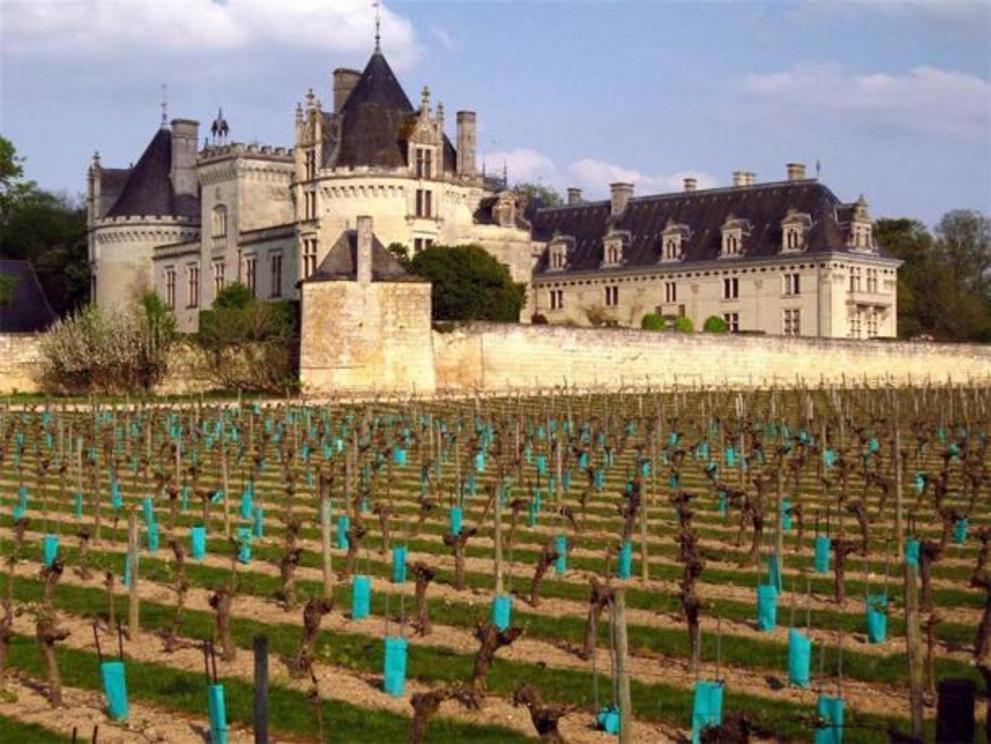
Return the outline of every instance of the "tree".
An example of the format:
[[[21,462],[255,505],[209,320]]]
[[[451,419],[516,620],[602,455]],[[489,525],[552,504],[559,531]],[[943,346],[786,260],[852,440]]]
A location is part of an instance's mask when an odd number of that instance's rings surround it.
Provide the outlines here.
[[[478,245],[459,245],[455,246],[433,246],[418,253],[411,262],[411,269],[415,274],[431,281],[433,318],[437,320],[484,320],[502,322],[518,322],[525,300],[525,285],[513,283],[508,269]]]
[[[938,239],[936,246],[938,254],[948,265],[953,279],[957,285],[986,298],[991,287],[991,220],[975,210],[953,210],[943,215],[935,230]]]
[[[23,179],[23,161],[10,141],[0,136],[0,257],[29,260],[34,266],[43,289],[55,312],[61,316],[80,308],[87,302],[89,293],[89,275],[85,209],[79,200],[40,190],[34,182]]]
[[[690,333],[694,332],[694,326],[691,318],[684,316],[679,316],[675,321],[673,327],[674,331],[682,333]]]
[[[726,333],[729,329],[728,323],[722,318],[714,314],[706,319],[703,326],[703,331],[709,333]]]
[[[563,200],[560,194],[553,188],[539,183],[525,182],[519,182],[514,185],[513,190],[514,191],[525,196],[529,204],[535,204],[539,207],[553,207],[563,205]]]
[[[665,320],[659,313],[648,313],[643,316],[641,323],[641,330],[657,331],[661,331],[665,329]]]
[[[209,357],[208,372],[212,380],[224,388],[280,392],[293,385],[296,378],[296,359],[298,348],[297,311],[291,302],[263,302],[256,299],[247,287],[238,283],[228,284],[218,295],[211,309],[200,312],[200,325],[196,340]]]
[[[400,264],[407,271],[411,271],[411,264],[410,251],[408,246],[402,243],[396,242],[392,242],[387,246],[387,250]]]

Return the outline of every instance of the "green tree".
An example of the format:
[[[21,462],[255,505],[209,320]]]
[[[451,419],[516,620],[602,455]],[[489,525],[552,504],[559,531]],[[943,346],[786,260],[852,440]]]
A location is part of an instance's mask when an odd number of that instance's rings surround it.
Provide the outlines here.
[[[529,203],[537,201],[544,207],[562,206],[563,199],[560,193],[551,187],[539,183],[527,182],[519,182],[514,185],[512,190],[526,196]]]
[[[220,292],[209,310],[201,311],[196,341],[207,355],[209,377],[213,383],[224,389],[238,389],[280,393],[296,384],[298,368],[298,312],[295,303],[258,301],[243,284],[231,283]]]
[[[684,316],[679,316],[675,321],[673,327],[674,331],[682,333],[690,333],[694,332],[694,326],[691,318]]]
[[[666,325],[664,317],[657,313],[649,313],[644,315],[641,321],[641,330],[657,331],[661,331],[665,330]]]
[[[410,251],[408,246],[402,243],[394,242],[387,245],[387,250],[400,264],[407,271],[411,271],[411,264]]]
[[[939,255],[949,266],[952,278],[959,286],[986,297],[991,286],[991,220],[975,210],[953,210],[943,215],[935,230],[937,241],[936,245]]]
[[[729,329],[728,323],[723,318],[716,315],[712,315],[705,320],[703,327],[703,331],[709,333],[726,333]]]
[[[418,253],[411,262],[411,269],[413,273],[432,282],[432,296],[433,318],[437,320],[484,320],[502,322],[518,322],[525,300],[525,285],[513,283],[508,269],[477,244],[452,246],[433,246]]]
[[[23,179],[23,162],[8,139],[0,137],[0,255],[7,258],[28,260],[33,264],[42,287],[53,309],[61,316],[80,308],[88,301],[90,284],[86,235],[86,214],[82,203],[63,194],[55,194],[38,189],[33,182]]]

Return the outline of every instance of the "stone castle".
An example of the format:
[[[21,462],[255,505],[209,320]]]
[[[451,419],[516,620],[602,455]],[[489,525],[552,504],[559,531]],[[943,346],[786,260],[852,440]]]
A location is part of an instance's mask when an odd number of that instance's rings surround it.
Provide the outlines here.
[[[259,297],[301,300],[303,324],[302,367],[327,370],[322,385],[348,374],[350,355],[377,353],[376,326],[403,323],[410,338],[430,337],[430,288],[407,275],[384,247],[398,242],[414,253],[431,246],[476,243],[502,262],[516,281],[527,285],[527,301],[521,321],[638,327],[647,313],[689,318],[697,331],[713,314],[724,319],[732,331],[811,337],[870,338],[895,336],[897,261],[875,242],[866,201],[843,202],[799,164],[788,164],[785,180],[758,183],[753,172],[734,172],[732,187],[701,190],[687,177],[681,193],[635,197],[632,184],[612,183],[609,201],[587,201],[573,188],[562,206],[537,205],[476,167],[476,113],[457,111],[455,143],[448,138],[443,104],[432,105],[427,87],[414,108],[377,44],[364,70],[338,69],[333,72],[333,110],[326,111],[312,90],[296,108],[293,148],[228,142],[228,125],[219,114],[201,148],[197,121],[176,119],[156,132],[138,162],[129,168],[107,168],[95,154],[88,175],[88,216],[92,298],[100,305],[114,304],[152,286],[176,315],[181,331],[196,331],[199,315],[227,283],[239,281]],[[326,350],[307,343],[344,319],[364,329],[329,361]],[[405,375],[399,358],[388,368]]]

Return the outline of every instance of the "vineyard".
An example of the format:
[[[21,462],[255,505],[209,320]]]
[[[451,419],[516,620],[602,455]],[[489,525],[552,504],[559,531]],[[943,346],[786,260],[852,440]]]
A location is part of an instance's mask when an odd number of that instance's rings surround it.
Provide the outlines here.
[[[312,405],[297,401],[4,406],[0,411],[0,682],[0,741],[424,742],[793,741],[838,742],[984,741],[991,665],[991,575],[988,571],[991,391],[980,386],[737,391],[679,390]]]

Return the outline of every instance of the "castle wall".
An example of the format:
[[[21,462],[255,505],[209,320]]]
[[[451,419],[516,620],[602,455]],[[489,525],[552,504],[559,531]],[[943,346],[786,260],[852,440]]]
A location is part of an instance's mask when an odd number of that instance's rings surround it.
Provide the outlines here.
[[[42,367],[39,343],[41,336],[34,334],[0,334],[0,395],[7,395],[19,392],[36,392],[41,389],[40,380]]]
[[[635,385],[792,385],[799,379],[808,384],[854,382],[889,382],[894,384],[980,380],[991,383],[991,345],[968,345],[702,334],[655,333],[632,330],[485,324],[474,324],[446,333],[433,333],[437,391],[468,392],[472,391],[539,390],[563,385],[612,388]]]
[[[389,283],[383,282],[364,283],[347,281],[309,282],[302,284],[300,382],[304,393],[317,395],[344,392],[432,393],[435,386],[434,363],[432,347],[430,284],[418,282]]]

